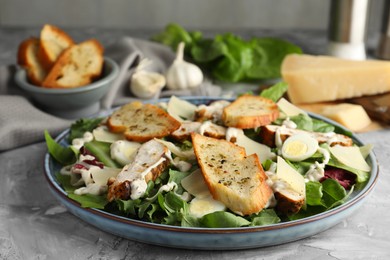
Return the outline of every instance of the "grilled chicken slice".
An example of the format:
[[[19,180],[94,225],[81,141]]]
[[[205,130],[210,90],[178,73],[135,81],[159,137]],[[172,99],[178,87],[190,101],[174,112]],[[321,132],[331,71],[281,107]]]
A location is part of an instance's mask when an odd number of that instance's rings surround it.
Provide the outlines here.
[[[278,130],[280,131],[280,137],[282,141],[283,141],[292,135],[300,133],[306,133],[313,137],[320,143],[327,143],[331,146],[338,144],[344,146],[350,146],[353,144],[353,140],[349,137],[341,134],[337,134],[333,132],[329,133],[313,132],[302,130],[289,128],[281,126],[273,125],[262,126],[260,133],[260,137],[262,138],[264,144],[268,145],[270,147],[275,147],[275,135]]]
[[[207,121],[210,120],[214,123],[221,124],[223,123],[222,118],[223,111],[225,107],[231,104],[231,102],[224,100],[217,100],[219,101],[215,101],[208,105],[199,105],[196,111],[195,112],[195,117],[196,121],[201,122]]]
[[[202,135],[215,138],[218,139],[225,139],[226,133],[226,127],[221,126],[211,122],[212,121],[206,121],[202,123],[200,122],[196,122],[184,121],[186,122],[182,122],[181,127],[175,131],[171,134],[171,137],[178,141],[189,140],[191,137],[191,133],[199,133]]]
[[[143,196],[147,188],[147,184],[150,180],[154,180],[166,169],[170,162],[170,152],[168,148],[159,142],[153,139],[143,144],[139,149],[134,160],[131,164],[126,165],[118,175],[108,181],[108,200],[112,201],[117,199],[121,199],[125,200],[130,199],[137,199]]]

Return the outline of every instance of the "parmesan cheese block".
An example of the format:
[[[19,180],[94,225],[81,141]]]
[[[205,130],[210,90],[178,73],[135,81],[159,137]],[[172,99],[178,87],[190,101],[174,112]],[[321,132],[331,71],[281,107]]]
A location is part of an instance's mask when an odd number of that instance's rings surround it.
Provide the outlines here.
[[[386,61],[378,61],[370,60],[362,61],[346,60],[333,57],[290,54],[286,57],[282,63],[281,72],[283,80],[289,84],[288,93],[289,99],[294,103],[309,103],[342,99],[382,93],[390,91],[390,62]]]
[[[372,122],[364,109],[361,105],[345,103],[340,103],[342,104],[324,106],[320,114],[321,114],[337,122],[346,127],[352,131],[358,131],[368,126]]]

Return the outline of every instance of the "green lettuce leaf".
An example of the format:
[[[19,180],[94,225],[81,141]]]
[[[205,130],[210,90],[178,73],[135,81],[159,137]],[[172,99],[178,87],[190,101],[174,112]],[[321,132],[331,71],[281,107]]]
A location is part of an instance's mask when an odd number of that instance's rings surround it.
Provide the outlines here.
[[[260,226],[274,224],[281,222],[281,220],[274,210],[275,209],[263,209],[262,211],[257,214],[254,214],[249,217],[249,220],[252,222],[248,225],[253,226]]]
[[[241,217],[229,212],[220,211],[207,214],[200,219],[200,223],[205,227],[214,228],[221,228],[238,227],[247,226],[251,224],[251,222],[242,217]]]
[[[110,150],[110,143],[101,142],[94,140],[95,141],[88,142],[84,144],[84,147],[90,152],[101,162],[106,166],[108,167],[117,168],[121,168],[120,164],[115,161],[116,160],[111,159]]]
[[[90,195],[92,194],[80,195],[74,194],[74,191],[79,187],[75,187],[70,184],[70,176],[57,173],[56,175],[56,179],[61,186],[63,187],[65,192],[67,192],[69,198],[73,199],[74,200],[79,203],[81,207],[85,208],[89,208],[104,209],[105,207],[108,203],[108,201],[105,195]]]
[[[45,130],[44,133],[45,139],[49,154],[59,163],[62,165],[69,165],[74,163],[77,159],[77,152],[75,151],[70,147],[66,147],[62,146],[55,141],[51,136],[47,130]]]
[[[94,129],[102,122],[103,118],[83,118],[85,119],[80,119],[71,125],[70,130],[69,138],[68,139],[70,143],[74,138],[79,138],[83,137],[84,133],[88,131],[92,131]]]
[[[279,82],[264,90],[260,93],[260,96],[273,100],[275,102],[277,102],[287,91],[288,87],[287,83],[283,82]]]

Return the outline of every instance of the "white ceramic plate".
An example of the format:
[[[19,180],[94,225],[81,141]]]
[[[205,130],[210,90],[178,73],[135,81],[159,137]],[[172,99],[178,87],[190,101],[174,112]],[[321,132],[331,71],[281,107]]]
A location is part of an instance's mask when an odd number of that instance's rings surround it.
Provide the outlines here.
[[[371,152],[368,158],[368,162],[372,167],[370,178],[363,189],[353,192],[346,203],[330,210],[316,215],[298,220],[263,226],[235,228],[192,228],[171,226],[146,222],[132,219],[108,213],[102,210],[83,208],[76,202],[70,199],[55,178],[55,174],[62,167],[54,161],[49,154],[45,155],[44,163],[46,179],[53,194],[69,211],[84,221],[104,231],[129,239],[146,243],[170,247],[193,249],[228,250],[255,248],[281,244],[311,236],[330,228],[351,215],[361,206],[375,185],[378,177],[378,167],[375,155]],[[207,103],[217,99],[202,97],[191,97],[186,99],[195,104]],[[64,145],[68,145],[66,139],[69,129],[57,136],[56,141]],[[342,128],[339,124],[319,116],[310,114],[315,117]],[[351,136],[358,145],[364,145],[356,136]],[[156,100],[155,103],[168,100]]]

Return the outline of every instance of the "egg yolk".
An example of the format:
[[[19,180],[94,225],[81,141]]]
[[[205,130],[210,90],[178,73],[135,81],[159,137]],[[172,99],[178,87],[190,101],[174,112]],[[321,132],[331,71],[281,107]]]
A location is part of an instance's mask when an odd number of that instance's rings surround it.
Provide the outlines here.
[[[288,155],[296,156],[304,154],[308,151],[308,148],[306,144],[302,142],[298,141],[292,141],[289,143],[284,148],[284,153]]]

